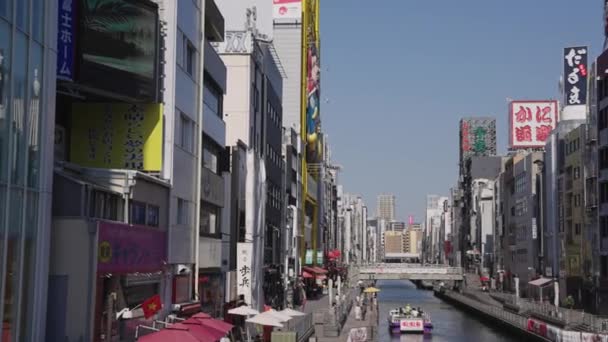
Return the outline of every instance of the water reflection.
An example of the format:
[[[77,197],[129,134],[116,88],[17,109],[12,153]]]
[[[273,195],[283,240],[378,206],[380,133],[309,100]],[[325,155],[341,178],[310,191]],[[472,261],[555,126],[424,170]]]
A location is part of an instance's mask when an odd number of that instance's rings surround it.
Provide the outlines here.
[[[404,342],[435,341],[464,341],[468,342],[479,341],[516,341],[517,338],[498,328],[493,327],[458,309],[436,298],[431,291],[418,290],[410,281],[379,281],[378,285],[382,291],[379,295],[380,312],[379,335],[379,341],[400,341]],[[410,334],[392,335],[388,332],[387,321],[387,314],[389,310],[409,304],[415,307],[420,306],[425,311],[430,313],[434,326],[432,335],[414,335]]]

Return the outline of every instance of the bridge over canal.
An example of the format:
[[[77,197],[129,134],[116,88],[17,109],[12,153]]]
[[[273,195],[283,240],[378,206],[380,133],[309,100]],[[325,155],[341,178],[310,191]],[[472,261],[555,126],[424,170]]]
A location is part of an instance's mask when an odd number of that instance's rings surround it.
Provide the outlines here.
[[[446,280],[458,281],[463,280],[463,269],[460,267],[452,267],[444,265],[429,265],[406,263],[382,263],[378,264],[368,264],[360,265],[358,271],[360,280],[397,280],[401,279],[412,280]]]

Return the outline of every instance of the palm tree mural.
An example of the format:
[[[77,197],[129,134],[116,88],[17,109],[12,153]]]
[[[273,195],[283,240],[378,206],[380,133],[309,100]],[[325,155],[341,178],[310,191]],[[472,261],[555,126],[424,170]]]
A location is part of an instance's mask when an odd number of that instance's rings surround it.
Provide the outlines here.
[[[153,74],[156,40],[156,29],[157,25],[155,14],[150,9],[138,3],[125,0],[81,0],[83,36],[81,42],[84,59],[90,62],[152,78]]]

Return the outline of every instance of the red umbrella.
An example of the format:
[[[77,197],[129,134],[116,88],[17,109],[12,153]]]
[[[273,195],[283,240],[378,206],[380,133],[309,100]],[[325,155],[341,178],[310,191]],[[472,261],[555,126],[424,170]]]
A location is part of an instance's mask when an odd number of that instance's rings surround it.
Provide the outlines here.
[[[220,340],[225,335],[220,335],[210,329],[205,328],[200,325],[194,324],[180,323],[176,323],[168,327],[168,329],[185,329],[200,342],[215,342]]]
[[[200,325],[222,332],[224,337],[228,332],[230,332],[234,326],[233,325],[223,321],[215,319],[191,319],[184,321],[184,323],[192,321],[195,321]]]
[[[154,333],[143,336],[138,339],[138,341],[143,342],[200,342],[205,341],[214,342],[217,340],[203,340],[199,339],[192,335],[189,329],[181,329],[172,326]]]
[[[197,313],[190,317],[195,318],[202,319],[206,319],[213,318],[210,315],[202,312],[198,312],[200,313]]]
[[[226,333],[217,329],[206,326],[202,322],[210,319],[192,319],[192,318],[182,322],[182,324],[190,328],[194,331],[204,331],[204,333],[218,340],[227,335]]]

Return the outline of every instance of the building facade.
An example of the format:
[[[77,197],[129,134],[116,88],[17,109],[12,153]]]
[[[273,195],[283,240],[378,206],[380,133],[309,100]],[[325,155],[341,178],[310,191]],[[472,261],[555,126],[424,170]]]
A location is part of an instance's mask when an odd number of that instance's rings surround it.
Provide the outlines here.
[[[383,219],[388,222],[391,222],[395,220],[395,196],[392,194],[382,194],[377,197],[377,214],[378,219]]]

